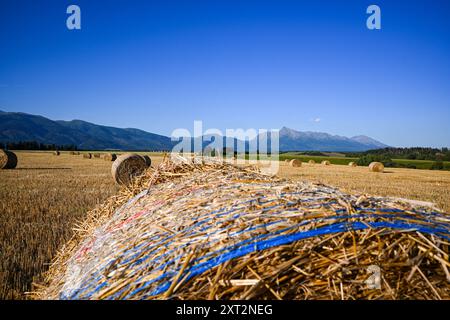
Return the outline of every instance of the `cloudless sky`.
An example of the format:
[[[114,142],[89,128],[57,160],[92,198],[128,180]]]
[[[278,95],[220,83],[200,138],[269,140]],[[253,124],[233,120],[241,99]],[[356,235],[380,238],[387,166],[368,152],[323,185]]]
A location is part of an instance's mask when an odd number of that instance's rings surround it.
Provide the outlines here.
[[[232,1],[175,1],[171,0],[125,1],[62,0],[45,1],[1,0],[0,5],[0,110],[25,112],[63,120],[80,119],[100,124],[121,127],[134,127],[168,136],[175,128],[186,128],[193,131],[193,120],[202,120],[205,128],[280,128],[284,126],[300,130],[320,131],[347,136],[364,134],[393,146],[450,146],[450,1],[336,1]],[[66,7],[75,3],[81,7],[81,30],[66,29]],[[366,25],[366,9],[372,3],[381,7],[381,30],[367,30]]]

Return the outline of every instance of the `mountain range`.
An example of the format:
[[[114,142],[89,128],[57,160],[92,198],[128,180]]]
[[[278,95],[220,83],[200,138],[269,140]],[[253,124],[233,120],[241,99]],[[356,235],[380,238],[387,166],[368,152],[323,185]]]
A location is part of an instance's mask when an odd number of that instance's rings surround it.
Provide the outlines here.
[[[283,151],[364,151],[372,149],[378,149],[388,147],[387,145],[369,137],[362,135],[356,136],[349,138],[347,137],[320,132],[302,131],[298,131],[284,127],[279,131],[280,143],[280,150]]]
[[[18,112],[8,112],[0,111],[0,142],[36,141],[41,143],[61,145],[74,145],[83,150],[103,150],[107,149],[114,150],[171,150],[175,143],[169,137],[131,128],[118,128],[99,125],[80,120],[65,121],[57,120],[51,120],[42,116],[34,115]],[[304,132],[284,127],[279,131],[280,143],[280,151],[362,151],[387,147],[388,146],[369,137],[360,135],[351,138],[319,132]],[[224,136],[224,141],[230,140]]]

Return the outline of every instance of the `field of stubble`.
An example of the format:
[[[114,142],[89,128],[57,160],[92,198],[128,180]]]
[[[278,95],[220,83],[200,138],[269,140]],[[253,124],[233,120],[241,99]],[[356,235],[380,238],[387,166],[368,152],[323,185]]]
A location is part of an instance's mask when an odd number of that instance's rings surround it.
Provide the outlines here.
[[[384,173],[377,173],[369,172],[368,167],[351,167],[343,165],[322,166],[321,164],[313,164],[303,163],[301,168],[294,168],[283,162],[280,165],[279,176],[287,178],[308,180],[313,182],[326,184],[338,187],[348,192],[363,193],[380,196],[398,197],[435,203],[438,207],[446,212],[450,212],[450,171],[425,170],[396,168],[386,168]]]
[[[71,236],[77,220],[83,219],[85,213],[117,191],[118,187],[113,183],[110,172],[111,163],[98,158],[88,159],[63,153],[59,156],[54,156],[50,153],[40,152],[17,152],[19,164],[16,170],[0,170],[0,299],[25,299],[24,292],[31,290],[32,280],[38,281],[56,252]],[[283,177],[308,180],[337,186],[348,191],[367,193],[377,195],[401,197],[434,202],[446,212],[450,212],[450,172],[406,169],[387,169],[387,173],[369,173],[367,167],[357,168],[337,165],[327,166],[303,164],[301,168],[293,168],[282,162],[280,166],[279,175]],[[151,155],[154,166],[162,160],[161,155]]]

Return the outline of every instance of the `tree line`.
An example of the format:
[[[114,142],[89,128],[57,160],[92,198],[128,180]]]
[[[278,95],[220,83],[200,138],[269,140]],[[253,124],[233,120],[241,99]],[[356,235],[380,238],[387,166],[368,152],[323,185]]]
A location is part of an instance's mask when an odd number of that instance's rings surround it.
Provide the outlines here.
[[[72,144],[70,145],[66,145],[48,144],[42,143],[35,141],[20,141],[18,142],[0,142],[0,146],[7,150],[53,150],[72,151],[76,151],[78,150],[77,146]]]
[[[370,150],[364,152],[354,153],[346,153],[346,157],[359,157],[367,155],[379,156],[387,158],[396,159],[419,160],[442,161],[450,161],[450,150],[447,148],[427,148],[423,147],[401,148],[394,148],[393,147],[380,149]]]

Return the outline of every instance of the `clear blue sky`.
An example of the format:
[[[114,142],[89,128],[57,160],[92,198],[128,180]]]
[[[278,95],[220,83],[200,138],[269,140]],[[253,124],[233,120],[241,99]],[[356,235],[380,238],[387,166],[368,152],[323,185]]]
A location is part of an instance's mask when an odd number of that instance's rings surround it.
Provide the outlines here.
[[[192,129],[194,120],[202,120],[207,128],[278,128],[285,126],[300,130],[320,131],[349,136],[364,134],[394,146],[450,146],[450,1],[235,1],[95,1],[91,0],[51,1],[1,0],[0,5],[0,109],[44,115],[52,119],[81,119],[95,123],[120,127],[134,127],[169,136],[174,128]],[[80,5],[82,13],[82,30],[72,32],[66,28],[66,9],[69,4]],[[382,29],[371,31],[366,28],[366,7],[375,3],[381,7]]]

